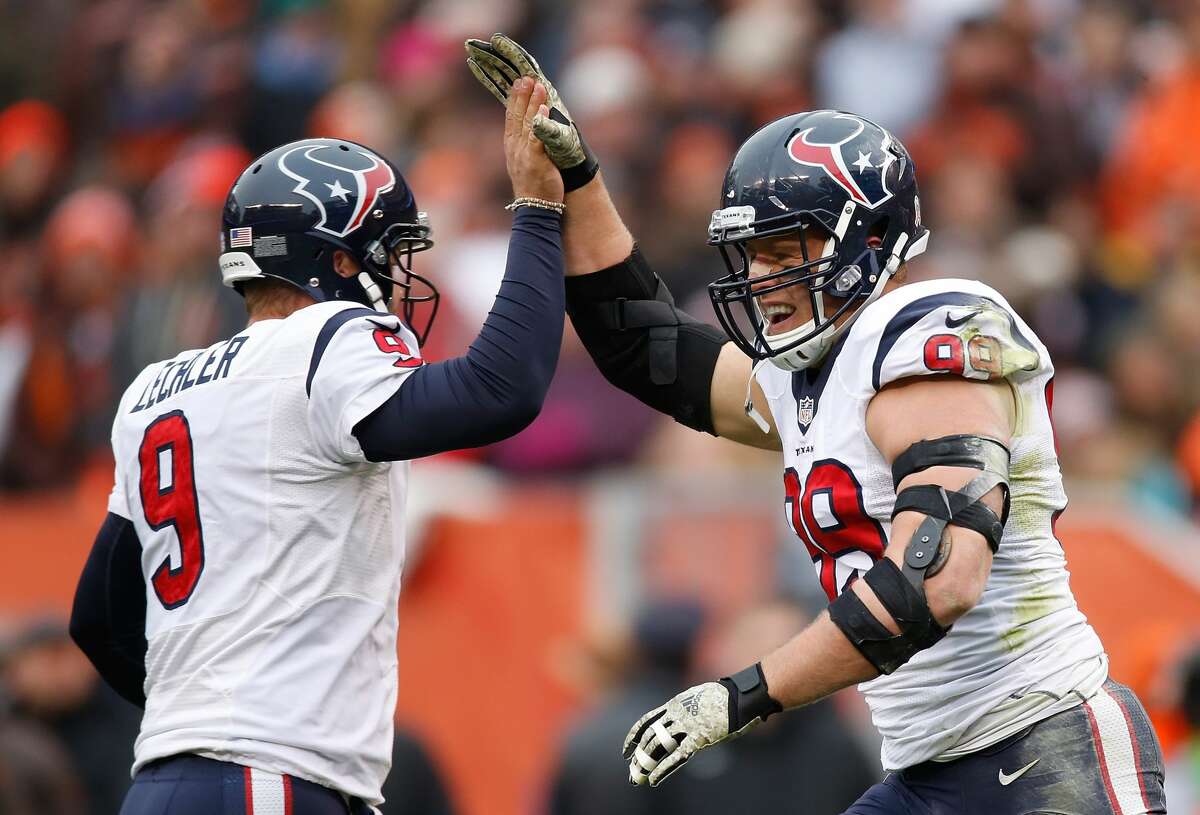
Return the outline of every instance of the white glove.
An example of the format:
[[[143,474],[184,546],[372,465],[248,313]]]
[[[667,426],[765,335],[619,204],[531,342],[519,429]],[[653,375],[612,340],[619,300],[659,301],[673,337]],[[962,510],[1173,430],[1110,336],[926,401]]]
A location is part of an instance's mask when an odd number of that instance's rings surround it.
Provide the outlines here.
[[[481,84],[503,104],[507,104],[508,95],[514,82],[522,76],[532,77],[546,88],[548,96],[546,103],[550,115],[544,117],[538,112],[532,122],[533,133],[543,142],[547,154],[562,174],[566,191],[577,189],[590,181],[598,170],[598,162],[585,143],[570,117],[555,88],[542,71],[535,58],[519,44],[505,35],[497,33],[488,42],[469,38],[465,43],[468,67]]]
[[[760,722],[762,718],[754,718],[735,732],[730,732],[731,691],[720,682],[708,682],[690,688],[644,716],[632,727],[624,742],[623,755],[629,762],[630,783],[657,785],[703,748],[740,735]]]

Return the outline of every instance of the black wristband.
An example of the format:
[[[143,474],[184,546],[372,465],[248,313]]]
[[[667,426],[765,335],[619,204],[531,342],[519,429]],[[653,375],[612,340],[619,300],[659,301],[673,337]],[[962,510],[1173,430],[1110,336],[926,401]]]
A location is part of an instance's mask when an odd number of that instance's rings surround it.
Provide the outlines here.
[[[576,130],[584,156],[584,160],[575,166],[564,169],[560,168],[560,174],[563,180],[565,192],[571,192],[584,186],[594,178],[599,169],[598,160],[583,138],[577,127],[556,109],[551,109],[550,119],[561,124],[568,124]]]
[[[769,716],[782,711],[782,705],[770,696],[760,662],[718,681],[730,692],[729,717],[729,733],[735,733],[757,718],[765,721]]]

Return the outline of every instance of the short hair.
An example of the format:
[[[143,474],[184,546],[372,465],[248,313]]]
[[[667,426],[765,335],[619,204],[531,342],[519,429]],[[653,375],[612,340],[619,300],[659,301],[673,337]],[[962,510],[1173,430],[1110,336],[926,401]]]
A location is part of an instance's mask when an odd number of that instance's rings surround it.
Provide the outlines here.
[[[283,314],[295,310],[297,298],[308,296],[292,284],[275,278],[266,277],[241,282],[240,291],[243,297],[247,313],[252,317],[261,314]]]

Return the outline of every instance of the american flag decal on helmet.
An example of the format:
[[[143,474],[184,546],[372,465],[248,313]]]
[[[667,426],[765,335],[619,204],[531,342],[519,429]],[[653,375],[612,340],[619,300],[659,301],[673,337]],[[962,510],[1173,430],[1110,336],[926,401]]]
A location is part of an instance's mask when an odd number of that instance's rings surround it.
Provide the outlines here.
[[[237,227],[229,230],[229,246],[231,249],[236,248],[248,248],[253,245],[252,232],[252,227]]]

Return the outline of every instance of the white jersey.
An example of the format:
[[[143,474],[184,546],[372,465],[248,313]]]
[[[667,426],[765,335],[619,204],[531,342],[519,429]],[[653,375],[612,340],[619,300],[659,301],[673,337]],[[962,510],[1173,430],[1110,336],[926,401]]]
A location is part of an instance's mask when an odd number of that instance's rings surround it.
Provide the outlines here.
[[[881,557],[889,538],[895,495],[890,466],[867,436],[865,418],[869,401],[887,383],[914,376],[947,375],[979,380],[1006,377],[1018,400],[1018,419],[1011,443],[1011,511],[980,603],[955,623],[949,635],[895,671],[860,686],[883,738],[882,763],[892,771],[932,759],[948,760],[996,742],[1095,693],[1108,673],[1101,643],[1072,598],[1062,548],[1053,535],[1053,522],[1066,506],[1050,420],[1053,369],[1046,349],[997,291],[975,281],[939,280],[900,286],[866,307],[817,370],[789,373],[767,364],[756,375],[770,405],[784,450],[787,519],[809,552],[824,590],[831,601]]]
[[[390,763],[397,684],[397,604],[404,553],[403,520],[408,464],[367,462],[351,429],[391,395],[420,363],[415,339],[398,318],[339,301],[305,307],[285,319],[258,321],[229,340],[146,367],[124,394],[112,432],[117,475],[108,510],[133,521],[141,546],[147,605],[146,707],[135,749],[134,772],[149,761],[179,753],[192,753],[306,779],[376,804]]]

